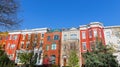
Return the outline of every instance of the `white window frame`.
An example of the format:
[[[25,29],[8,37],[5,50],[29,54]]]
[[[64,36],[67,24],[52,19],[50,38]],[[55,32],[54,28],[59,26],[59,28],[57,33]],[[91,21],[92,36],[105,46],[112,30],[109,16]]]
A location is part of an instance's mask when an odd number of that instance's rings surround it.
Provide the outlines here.
[[[24,42],[21,42],[21,46],[20,46],[22,49],[24,46]],[[22,46],[23,46],[23,47],[22,47]]]
[[[31,34],[28,34],[28,40],[32,39],[31,38]]]
[[[106,32],[107,39],[108,38],[112,37],[110,35],[110,31]]]
[[[70,39],[77,39],[77,34],[70,34]]]
[[[12,35],[10,35],[9,38],[10,41],[12,39]]]
[[[102,37],[102,32],[100,28],[99,31],[99,36]]]
[[[7,48],[8,50],[10,47],[10,43],[8,43]]]
[[[82,46],[83,52],[85,50],[86,51],[87,50],[87,46],[86,42],[82,42]],[[84,44],[86,46],[84,50]]]
[[[92,38],[92,30],[89,30],[89,38]]]
[[[16,35],[14,35],[13,38],[13,40],[16,40],[18,36]]]
[[[64,34],[64,37],[63,37],[65,41],[67,38],[67,34]]]
[[[47,52],[49,49],[49,45],[47,45],[46,48]]]
[[[93,31],[94,33],[94,37],[97,37],[98,35],[97,29],[94,29]]]
[[[86,39],[86,31],[82,31],[82,39]]]
[[[15,48],[15,44],[11,44],[10,47],[12,49],[14,49]]]
[[[25,40],[26,34],[23,34],[23,36],[22,40]]]
[[[92,50],[93,41],[88,42],[90,43],[90,49]]]
[[[26,48],[29,48],[30,43],[29,40],[26,44]]]
[[[57,45],[55,44],[56,43],[52,44],[51,48],[52,50],[56,50],[57,46],[56,48]]]

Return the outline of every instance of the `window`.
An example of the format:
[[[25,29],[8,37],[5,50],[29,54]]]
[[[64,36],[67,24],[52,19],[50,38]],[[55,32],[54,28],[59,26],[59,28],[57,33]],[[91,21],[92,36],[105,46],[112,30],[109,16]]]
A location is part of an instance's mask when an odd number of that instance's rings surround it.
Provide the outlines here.
[[[97,31],[98,30],[94,29],[94,37],[97,37]]]
[[[56,55],[55,57],[55,55],[51,55],[50,60],[51,64],[55,64]]]
[[[66,50],[66,45],[64,43],[63,50]]]
[[[32,35],[28,34],[28,40],[30,40],[31,36]]]
[[[17,39],[17,35],[14,35],[13,38],[13,40],[16,40]]]
[[[86,34],[84,30],[82,33],[82,38],[85,39],[86,38]]]
[[[56,44],[52,44],[52,48],[50,49],[55,50],[56,48]]]
[[[49,37],[48,35],[47,40],[50,41],[50,36]]]
[[[30,42],[27,42],[26,44],[26,48],[28,48],[30,44]]]
[[[34,40],[37,40],[38,36],[36,33],[34,36]]]
[[[23,48],[24,44],[24,42],[21,42],[21,48]]]
[[[59,39],[59,35],[54,35],[54,40],[58,40]]]
[[[115,32],[114,33],[117,38],[119,38],[120,34],[119,36],[119,31]]]
[[[7,48],[8,50],[10,46],[10,43],[8,43]]]
[[[110,38],[110,32],[106,32],[107,39],[108,38]]]
[[[24,33],[23,36],[23,41],[25,39],[26,35]]]
[[[89,38],[92,38],[92,30],[89,30]]]
[[[67,35],[65,33],[64,35],[64,40],[68,39],[67,38]]]
[[[109,40],[107,45],[111,45],[112,44]]]
[[[38,46],[37,45],[37,41],[34,41],[33,46],[34,47]]]
[[[40,64],[41,54],[40,52],[38,59],[39,59],[39,62]]]
[[[94,41],[95,47],[96,49],[100,48],[98,47],[99,43],[103,43],[102,42]]]
[[[70,49],[73,49],[74,48],[74,44],[72,43],[70,43]]]
[[[13,54],[10,54],[9,57],[11,60],[13,58]]]
[[[13,39],[12,38],[12,35],[10,35],[9,40]]]
[[[83,42],[82,45],[83,50],[86,50],[86,42]]]
[[[35,34],[35,38],[37,38],[37,34]]]
[[[70,49],[75,49],[76,48],[75,43],[70,43]]]
[[[90,47],[92,51],[94,49],[94,45],[92,41],[90,41]]]
[[[49,49],[49,45],[47,45],[46,48],[47,52]]]
[[[119,44],[120,46],[120,40],[117,40],[117,44]]]
[[[42,32],[41,37],[44,37],[44,34]]]
[[[15,48],[15,44],[13,44],[9,47],[12,49]]]
[[[77,39],[77,34],[71,34],[70,37],[72,39]]]
[[[102,34],[100,33],[102,33],[100,28],[99,30],[99,36],[102,37]]]
[[[40,40],[40,46],[41,48],[43,44],[43,40]]]
[[[40,40],[40,43],[43,43],[43,40]]]

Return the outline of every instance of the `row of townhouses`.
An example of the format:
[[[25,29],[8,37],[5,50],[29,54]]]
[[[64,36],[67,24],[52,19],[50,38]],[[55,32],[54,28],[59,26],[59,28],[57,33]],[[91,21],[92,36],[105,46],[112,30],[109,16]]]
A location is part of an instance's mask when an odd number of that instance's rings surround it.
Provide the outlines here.
[[[85,53],[87,51],[91,51],[93,48],[94,46],[93,45],[94,41],[95,43],[96,37],[101,40],[104,45],[113,45],[113,47],[119,52],[117,52],[113,55],[116,55],[118,60],[119,60],[120,56],[119,58],[120,40],[120,26],[103,26],[103,24],[99,22],[92,22],[89,24],[85,25],[81,25],[77,28],[71,27],[73,28],[61,29],[57,29],[41,28],[33,29],[23,30],[9,31],[8,34],[4,33],[7,35],[3,35],[3,33],[0,35],[0,44],[4,49],[6,52],[8,56],[11,60],[16,61],[14,62],[18,64],[20,63],[20,59],[18,57],[19,54],[25,52],[34,52],[34,55],[37,55],[37,60],[36,65],[49,64],[54,64],[62,66],[67,66],[68,62],[69,53],[71,49],[76,48],[79,59],[80,63],[79,61],[80,66],[82,65],[83,61],[81,53]]]

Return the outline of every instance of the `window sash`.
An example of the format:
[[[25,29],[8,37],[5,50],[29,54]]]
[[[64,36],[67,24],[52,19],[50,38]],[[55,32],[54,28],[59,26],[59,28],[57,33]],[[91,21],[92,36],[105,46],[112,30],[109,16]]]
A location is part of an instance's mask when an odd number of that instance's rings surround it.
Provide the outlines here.
[[[47,38],[48,42],[50,40],[50,36],[48,36]]]
[[[56,48],[56,44],[52,44],[52,50],[55,50]]]
[[[97,37],[98,35],[97,29],[94,29],[94,37]]]
[[[82,33],[82,38],[85,39],[86,37],[86,32],[84,30]]]
[[[92,38],[92,30],[89,30],[89,38]]]
[[[76,39],[77,38],[77,34],[71,34],[70,37],[72,39]]]
[[[59,39],[59,35],[54,35],[54,40],[58,40]]]
[[[47,52],[49,50],[49,46],[47,44],[46,48]]]
[[[67,35],[65,33],[64,35],[64,40],[68,39],[67,38]]]
[[[83,50],[86,50],[87,49],[86,44],[86,42],[83,42],[82,45]]]

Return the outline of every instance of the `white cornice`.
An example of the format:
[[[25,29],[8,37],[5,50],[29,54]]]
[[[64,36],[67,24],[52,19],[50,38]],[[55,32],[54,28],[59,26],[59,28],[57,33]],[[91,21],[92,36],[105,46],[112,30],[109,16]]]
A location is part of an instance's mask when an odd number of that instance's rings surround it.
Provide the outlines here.
[[[103,27],[106,29],[115,28],[120,28],[120,25],[116,25],[114,26],[107,26]]]

